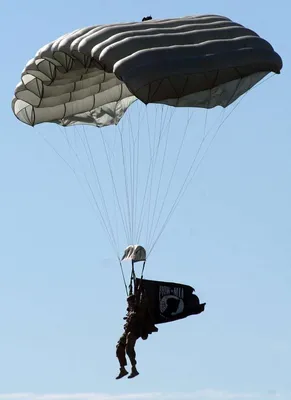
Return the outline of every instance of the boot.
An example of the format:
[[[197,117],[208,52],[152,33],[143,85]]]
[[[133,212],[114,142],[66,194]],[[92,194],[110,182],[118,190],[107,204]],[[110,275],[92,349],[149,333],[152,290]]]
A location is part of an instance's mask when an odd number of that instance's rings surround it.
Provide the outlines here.
[[[120,367],[120,371],[118,377],[117,375],[116,379],[120,379],[128,374],[127,369],[126,371],[125,367]]]
[[[132,366],[131,373],[128,377],[129,379],[133,378],[138,375],[139,375],[139,373],[136,368],[136,366]]]

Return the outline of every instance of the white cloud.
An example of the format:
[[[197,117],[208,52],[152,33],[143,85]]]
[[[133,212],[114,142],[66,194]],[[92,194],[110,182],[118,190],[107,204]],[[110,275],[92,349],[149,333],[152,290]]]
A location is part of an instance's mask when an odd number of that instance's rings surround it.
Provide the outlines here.
[[[193,392],[171,393],[162,393],[156,392],[152,393],[148,392],[142,393],[120,394],[92,393],[53,394],[16,393],[4,394],[0,394],[0,400],[264,400],[278,398],[285,399],[277,393],[267,393],[263,394],[257,393],[233,393],[225,391],[220,391],[211,389],[202,390]]]
[[[26,399],[30,400],[33,395],[29,393],[11,393],[9,394],[0,394],[0,399],[3,400],[19,400]]]
[[[0,394],[0,399],[3,400],[15,400],[30,399],[31,394],[29,393],[12,393],[8,394]]]

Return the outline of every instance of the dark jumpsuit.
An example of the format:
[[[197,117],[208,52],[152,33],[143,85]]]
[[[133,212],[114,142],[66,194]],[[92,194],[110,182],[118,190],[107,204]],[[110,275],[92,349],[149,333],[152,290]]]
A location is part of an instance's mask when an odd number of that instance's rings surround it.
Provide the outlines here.
[[[125,367],[127,365],[126,354],[130,361],[132,366],[136,366],[136,359],[135,346],[136,342],[140,337],[145,341],[150,333],[159,331],[154,325],[150,317],[147,300],[145,296],[141,294],[141,298],[137,300],[137,304],[128,304],[128,312],[126,318],[126,322],[124,326],[124,332],[120,338],[117,344],[116,349],[116,355],[119,361],[121,367]]]

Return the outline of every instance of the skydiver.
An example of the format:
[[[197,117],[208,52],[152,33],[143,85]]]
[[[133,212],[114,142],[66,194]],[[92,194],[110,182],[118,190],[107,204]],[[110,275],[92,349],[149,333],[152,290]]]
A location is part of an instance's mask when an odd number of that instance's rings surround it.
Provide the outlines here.
[[[142,22],[150,20],[152,20],[152,16],[146,16],[148,17],[143,17]]]
[[[136,368],[137,361],[136,360],[135,346],[136,342],[140,337],[144,340],[146,340],[150,334],[159,330],[154,324],[150,315],[147,299],[144,293],[139,293],[128,296],[127,301],[128,305],[127,310],[127,315],[123,318],[127,321],[124,326],[124,331],[117,344],[116,349],[116,353],[120,366],[120,371],[116,379],[119,379],[127,375],[128,373],[125,367],[127,365],[126,354],[131,362],[131,372],[128,378],[133,378],[139,374]]]

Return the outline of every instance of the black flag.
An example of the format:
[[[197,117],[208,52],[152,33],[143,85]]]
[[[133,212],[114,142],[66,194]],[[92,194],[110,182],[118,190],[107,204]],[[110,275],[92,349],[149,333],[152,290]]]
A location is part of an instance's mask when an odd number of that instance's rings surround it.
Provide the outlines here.
[[[191,315],[199,314],[204,311],[206,302],[201,304],[198,297],[193,292],[195,291],[193,287],[182,284],[170,282],[165,282],[141,279],[136,278],[136,288],[140,287],[144,290],[149,303],[149,308],[154,324],[166,323],[185,318]]]

